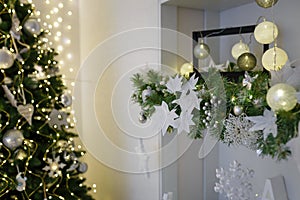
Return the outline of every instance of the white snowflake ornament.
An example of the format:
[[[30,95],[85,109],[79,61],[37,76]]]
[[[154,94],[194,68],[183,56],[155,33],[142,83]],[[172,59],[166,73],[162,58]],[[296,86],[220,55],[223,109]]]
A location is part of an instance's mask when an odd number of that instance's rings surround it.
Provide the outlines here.
[[[224,124],[225,129],[224,136],[224,141],[231,144],[236,145],[241,145],[245,146],[250,149],[256,149],[255,146],[256,143],[258,138],[258,134],[254,131],[251,131],[250,128],[252,127],[253,123],[247,119],[247,115],[244,113],[240,114],[242,115],[236,116],[229,114],[229,115],[227,119],[225,119]]]
[[[47,158],[47,164],[49,164],[42,169],[48,172],[48,176],[51,177],[56,177],[61,176],[61,170],[59,169],[62,169],[67,165],[63,163],[60,163],[60,158],[58,155],[57,157],[53,159],[49,158]]]
[[[241,164],[237,161],[233,161],[230,165],[229,169],[227,170],[222,169],[224,168],[216,169],[216,176],[219,180],[219,182],[215,184],[214,191],[224,195],[230,200],[251,200],[253,199],[252,192],[252,185],[250,181],[250,180],[254,175],[254,171],[250,169],[247,169],[243,168]]]

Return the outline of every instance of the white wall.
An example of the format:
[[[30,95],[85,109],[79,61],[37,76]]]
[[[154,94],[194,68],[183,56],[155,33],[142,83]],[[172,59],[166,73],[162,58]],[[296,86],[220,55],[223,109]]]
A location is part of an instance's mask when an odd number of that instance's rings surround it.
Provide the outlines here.
[[[298,200],[300,195],[299,184],[300,186],[300,173],[297,169],[295,162],[291,158],[287,161],[276,162],[276,161],[269,158],[265,158],[263,159],[257,156],[255,152],[242,148],[228,148],[227,145],[220,145],[219,155],[220,161],[220,166],[228,168],[229,162],[236,159],[244,165],[255,170],[256,174],[255,175],[254,184],[255,192],[261,193],[263,189],[265,178],[272,177],[281,174],[285,179],[289,197],[290,200]],[[296,25],[300,15],[299,9],[300,7],[300,1],[296,0],[287,0],[285,1],[279,1],[274,7],[274,16],[279,29],[279,33],[278,46],[286,50],[291,60],[299,59],[300,43],[299,37],[300,33],[300,28]],[[221,27],[225,27],[238,26],[248,24],[255,24],[259,16],[267,16],[268,19],[271,19],[271,9],[263,9],[258,7],[255,2],[250,4],[221,12],[220,16],[221,22]],[[231,46],[234,41],[230,40],[222,39],[221,42],[220,60],[225,60],[231,56],[230,54]]]
[[[154,32],[137,35],[138,42],[133,38],[115,43],[104,51],[100,51],[101,55],[93,54],[93,60],[88,62],[94,70],[95,74],[90,71],[80,77],[81,83],[81,107],[79,123],[81,130],[81,136],[89,151],[92,148],[94,157],[100,157],[105,153],[105,162],[99,162],[89,154],[86,159],[90,167],[86,177],[90,183],[96,183],[98,192],[94,197],[100,200],[115,200],[119,199],[126,200],[159,200],[159,174],[157,171],[150,174],[149,179],[142,174],[125,173],[127,167],[136,167],[139,161],[136,159],[130,159],[107,149],[102,138],[98,140],[100,132],[108,138],[110,142],[126,152],[133,152],[139,141],[123,132],[121,128],[117,125],[112,112],[112,100],[119,106],[123,104],[126,109],[128,105],[123,103],[129,99],[112,99],[113,91],[116,87],[122,90],[125,96],[131,93],[132,89],[128,80],[125,85],[117,85],[118,81],[124,81],[122,76],[134,68],[147,62],[154,63],[158,63],[159,58],[158,51],[152,50],[145,50],[135,51],[122,56],[113,54],[119,53],[121,49],[137,48],[137,44],[143,44],[151,45],[158,47],[159,35]],[[136,28],[153,27],[159,27],[158,1],[148,0],[126,0],[128,1],[118,0],[103,1],[95,0],[79,1],[80,46],[81,60],[83,62],[89,54],[99,43],[104,41],[111,36]],[[145,145],[147,150],[155,151],[159,145],[159,138],[155,137],[146,141]],[[97,86],[94,92],[95,96],[86,96],[90,89],[91,79],[97,73],[102,75],[97,80]],[[95,121],[94,117],[99,119],[102,130],[94,129],[90,124]],[[96,115],[87,109],[93,106],[92,98],[95,98],[95,107]],[[158,166],[158,157],[151,158],[152,164]],[[106,63],[108,57],[116,60],[110,64]],[[122,171],[116,170],[112,168],[126,169]],[[113,164],[108,168],[107,163]],[[99,154],[95,153],[98,148]]]
[[[164,192],[174,191],[174,200],[182,200],[187,199],[191,200],[212,199],[216,199],[217,195],[213,190],[214,184],[216,180],[215,175],[215,168],[217,168],[218,162],[218,146],[203,160],[198,159],[198,153],[202,143],[202,140],[193,141],[185,135],[185,141],[193,142],[188,149],[185,149],[185,142],[183,142],[183,138],[178,139],[178,146],[174,148],[174,153],[180,154],[184,151],[182,156],[172,165],[164,169],[162,173],[163,191]],[[162,49],[175,49],[176,54],[164,51],[162,54],[162,62],[163,64],[178,70],[183,63],[192,61],[192,32],[194,31],[220,27],[219,26],[219,12],[210,12],[201,10],[185,8],[167,5],[163,5],[162,8],[162,27],[178,31],[178,35],[171,35],[168,31],[164,31],[162,35]],[[207,40],[207,42],[212,50],[213,57],[218,59],[214,60],[218,63],[219,51],[219,39]],[[163,141],[163,145],[167,144],[172,138],[164,136]],[[191,40],[188,40],[179,34],[183,34]]]

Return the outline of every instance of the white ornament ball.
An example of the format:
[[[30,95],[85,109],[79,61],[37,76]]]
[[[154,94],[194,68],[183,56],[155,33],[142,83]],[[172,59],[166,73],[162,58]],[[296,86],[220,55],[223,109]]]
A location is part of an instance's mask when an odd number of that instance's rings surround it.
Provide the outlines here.
[[[271,43],[277,38],[278,34],[278,29],[276,25],[272,22],[268,21],[264,21],[257,25],[254,31],[254,36],[257,41],[258,42],[262,44],[269,44]]]
[[[185,63],[181,66],[180,71],[180,73],[182,76],[189,77],[189,74],[193,72],[193,68],[194,68],[192,64],[190,63]]]
[[[233,46],[231,52],[231,53],[233,57],[233,58],[237,60],[240,55],[242,55],[242,54],[250,51],[248,45],[242,42],[242,40],[239,41],[241,42],[239,42],[234,45]]]
[[[269,49],[263,54],[262,59],[262,64],[265,69],[269,71],[271,70],[275,71],[279,70],[285,65],[288,60],[288,56],[286,52],[280,48],[276,47],[274,47]]]
[[[3,136],[3,142],[5,146],[11,150],[14,150],[23,144],[24,138],[23,134],[20,130],[10,129],[12,130],[8,130]]]
[[[26,31],[31,34],[34,35],[32,34],[39,35],[41,32],[41,27],[38,21],[36,21],[38,20],[34,18],[30,18],[25,22],[24,27],[25,31]]]
[[[235,107],[234,105],[233,111],[236,116],[238,116],[242,114],[243,112],[243,107],[238,105],[237,105]]]
[[[194,56],[199,59],[204,59],[208,57],[210,53],[210,49],[208,45],[203,42],[201,42],[195,46],[194,49]]]
[[[283,83],[278,83],[270,88],[267,93],[267,97],[266,97],[268,105],[272,108],[273,111],[277,111],[281,110],[288,111],[292,110],[296,105],[298,101],[297,102],[296,92],[295,88],[290,85]]]
[[[0,69],[5,69],[9,68],[13,65],[14,61],[14,56],[12,52],[7,49],[8,48],[2,47],[4,48],[0,49]]]

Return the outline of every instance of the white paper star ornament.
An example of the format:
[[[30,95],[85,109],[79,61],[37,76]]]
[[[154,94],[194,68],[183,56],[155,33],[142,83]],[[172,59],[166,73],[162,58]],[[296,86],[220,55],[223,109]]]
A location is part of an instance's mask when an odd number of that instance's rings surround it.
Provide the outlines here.
[[[264,116],[259,116],[249,117],[245,118],[253,122],[255,124],[248,130],[251,131],[263,131],[264,135],[264,140],[265,140],[271,132],[274,137],[278,136],[277,135],[277,123],[276,125],[277,118],[274,112],[267,109],[265,109],[263,115]]]
[[[155,109],[158,110],[163,111],[159,113],[164,113],[164,118],[161,131],[163,136],[164,135],[165,135],[167,131],[169,126],[172,126],[174,128],[178,128],[178,122],[175,120],[179,117],[178,116],[175,112],[176,110],[174,109],[170,111],[166,102],[163,101],[161,105],[162,106],[156,106]]]
[[[183,83],[182,90],[183,91],[194,90],[196,89],[196,85],[198,81],[198,78],[195,78],[195,73],[184,85]]]
[[[175,93],[181,91],[182,83],[182,77],[181,77],[178,75],[177,74],[174,78],[170,78],[166,84],[167,90],[172,93]]]
[[[174,103],[178,104],[180,107],[182,111],[189,111],[191,112],[195,108],[199,110],[200,108],[201,99],[199,99],[196,92],[192,90],[190,90],[181,94],[179,99],[175,100]]]
[[[181,112],[180,118],[178,120],[177,118],[178,124],[178,134],[179,134],[183,131],[187,132],[188,134],[190,131],[190,127],[191,125],[195,125],[195,124],[192,119],[193,119],[193,115],[188,111],[184,111],[186,112]]]

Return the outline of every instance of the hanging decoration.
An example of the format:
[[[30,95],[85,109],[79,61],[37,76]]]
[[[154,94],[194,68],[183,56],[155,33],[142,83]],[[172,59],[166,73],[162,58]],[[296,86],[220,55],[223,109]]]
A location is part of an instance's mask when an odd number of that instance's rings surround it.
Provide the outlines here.
[[[267,96],[266,95],[268,105],[273,109],[271,110],[277,111],[281,110],[288,111],[292,110],[297,104],[298,100],[296,96],[296,89],[288,84],[282,83],[278,83],[270,88],[268,91]]]
[[[231,53],[234,59],[237,60],[241,54],[242,55],[244,53],[246,53],[250,51],[249,46],[241,40],[238,43],[234,44],[232,48]]]
[[[7,69],[11,67],[12,67],[12,66],[14,62],[14,57],[13,53],[6,48],[7,47],[2,47],[2,49],[0,49],[0,69]]]
[[[47,164],[49,164],[42,169],[46,171],[47,173],[48,171],[48,176],[52,178],[53,177],[58,177],[62,175],[62,173],[61,169],[62,169],[67,165],[65,164],[60,161],[60,157],[58,156],[52,159],[50,158],[47,158]]]
[[[144,74],[135,74],[132,78],[133,85],[135,90],[132,96],[132,100],[140,105],[143,113],[143,121],[151,117],[154,112],[164,113],[165,119],[162,129],[162,134],[169,132],[178,131],[176,133],[187,132],[189,136],[195,139],[202,138],[208,127],[211,133],[218,140],[230,145],[243,145],[254,151],[259,151],[261,156],[270,156],[279,160],[287,158],[292,153],[286,142],[297,136],[298,124],[300,120],[299,105],[296,95],[300,90],[300,82],[297,75],[300,73],[300,67],[293,67],[286,65],[280,70],[275,72],[271,72],[271,76],[267,73],[260,71],[246,71],[243,78],[237,80],[233,80],[223,77],[221,81],[224,83],[224,88],[227,98],[223,100],[227,107],[227,112],[222,114],[224,118],[216,120],[216,114],[219,108],[222,103],[222,99],[218,99],[219,95],[213,95],[212,92],[220,90],[219,84],[213,84],[215,88],[208,88],[203,78],[196,78],[194,75],[187,79],[178,74],[173,76],[163,76],[161,73],[151,70]],[[289,90],[280,88],[279,93],[273,92],[273,87],[279,83],[284,84]],[[152,90],[147,94],[147,98],[143,98],[142,94],[144,90]],[[215,68],[211,67],[208,74],[218,73]],[[270,103],[274,101],[283,106],[279,108]],[[213,83],[217,83],[213,76],[207,78]],[[223,127],[220,131],[216,131],[218,127]],[[289,105],[289,109],[285,108]]]
[[[230,166],[228,170],[224,170],[224,168],[216,169],[216,176],[219,180],[220,181],[216,183],[214,188],[215,192],[222,194],[228,199],[233,200],[247,200],[254,199],[254,196],[252,195],[253,191],[253,187],[250,181],[254,176],[254,170],[245,168],[237,161],[233,161],[230,165]]]
[[[12,130],[8,130],[3,136],[3,141],[2,141],[5,146],[11,150],[14,150],[19,147],[23,144],[24,138],[22,131],[14,129],[10,129]]]
[[[32,125],[32,118],[34,111],[34,106],[32,104],[28,104],[26,105],[21,105],[17,106],[17,109],[21,116],[23,116],[25,118],[29,125]]]
[[[262,59],[262,64],[265,69],[269,71],[273,70],[277,71],[281,69],[287,62],[288,60],[288,56],[286,52],[282,49],[277,47],[278,46],[274,46],[274,47],[269,49],[263,54]]]
[[[201,41],[194,47],[194,56],[199,59],[204,59],[208,57],[210,53],[210,49],[208,45],[206,43],[205,44],[203,40],[199,40]]]
[[[189,76],[194,70],[194,68],[192,64],[190,63],[184,63],[180,68],[180,73],[182,76],[189,77]]]
[[[260,7],[265,8],[269,8],[275,5],[278,1],[279,0],[256,0],[256,2]]]
[[[238,57],[237,63],[238,67],[242,70],[247,71],[249,71],[255,68],[256,66],[257,61],[255,56],[251,53],[247,52],[242,54]]]
[[[272,22],[268,21],[267,22],[264,18],[264,21],[259,24],[255,27],[254,34],[254,36],[257,41],[258,42],[262,44],[269,44],[271,43],[277,38],[278,34],[278,30],[277,25]]]
[[[25,31],[30,34],[33,35],[38,35],[40,34],[42,30],[41,31],[41,27],[37,19],[35,18],[30,18],[28,19],[27,19],[23,26]]]

